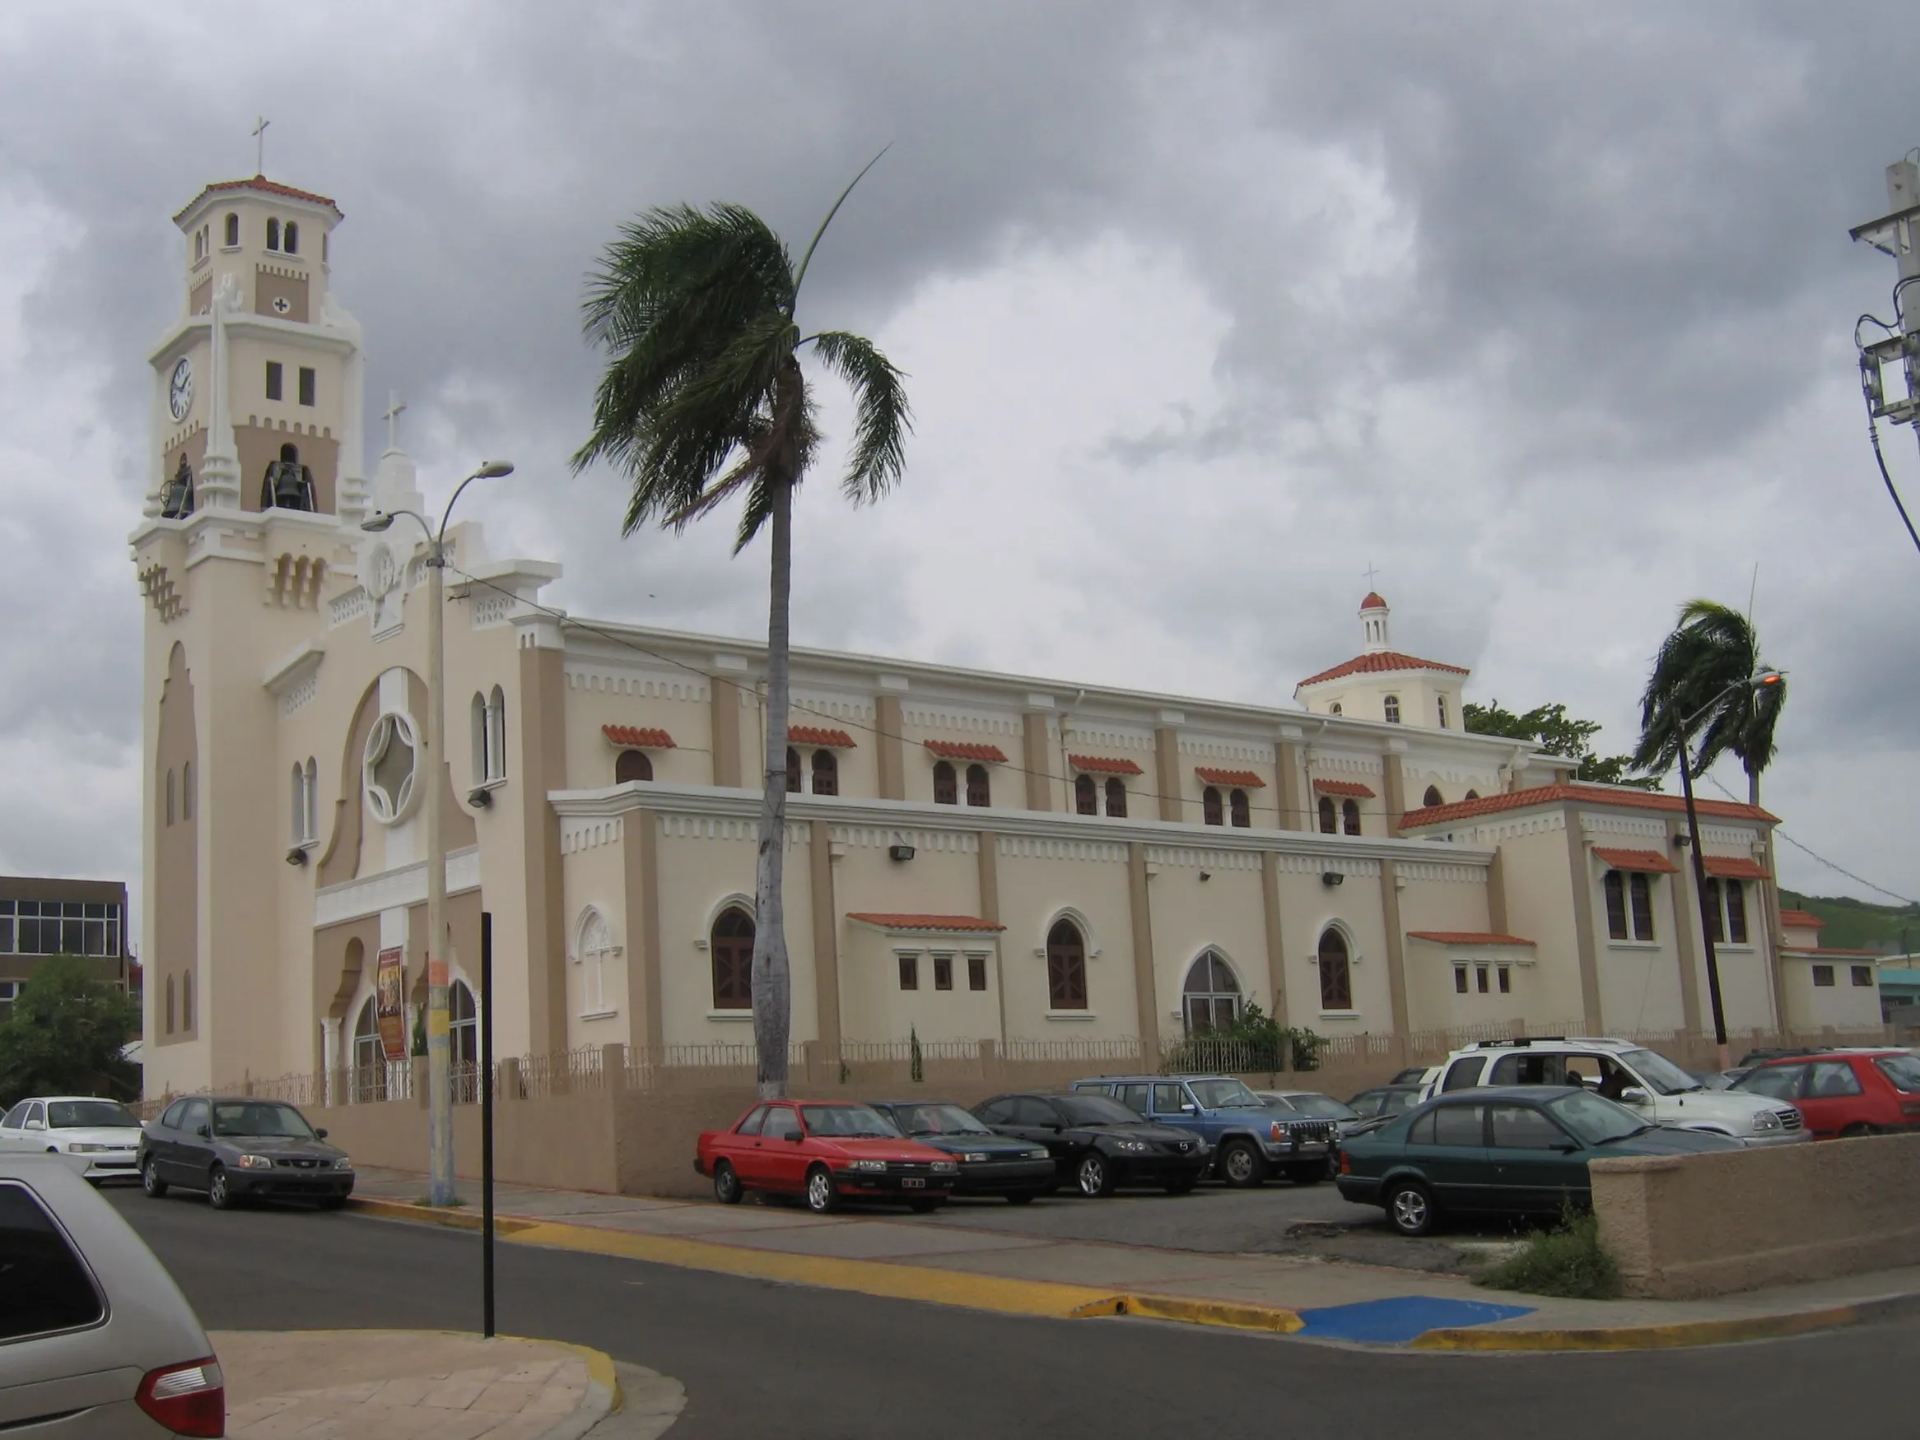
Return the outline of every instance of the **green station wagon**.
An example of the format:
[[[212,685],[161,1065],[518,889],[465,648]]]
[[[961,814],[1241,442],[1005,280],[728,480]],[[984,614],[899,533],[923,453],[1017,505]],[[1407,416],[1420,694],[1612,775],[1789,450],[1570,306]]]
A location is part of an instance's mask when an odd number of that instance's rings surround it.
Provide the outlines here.
[[[1369,1133],[1354,1135],[1343,1144],[1337,1185],[1345,1200],[1384,1207],[1393,1227],[1408,1236],[1426,1235],[1445,1214],[1559,1214],[1566,1205],[1582,1210],[1591,1203],[1589,1160],[1614,1156],[1686,1154],[1742,1148],[1739,1141],[1724,1136],[1651,1124],[1632,1109],[1581,1089],[1532,1087],[1473,1090],[1442,1096]]]

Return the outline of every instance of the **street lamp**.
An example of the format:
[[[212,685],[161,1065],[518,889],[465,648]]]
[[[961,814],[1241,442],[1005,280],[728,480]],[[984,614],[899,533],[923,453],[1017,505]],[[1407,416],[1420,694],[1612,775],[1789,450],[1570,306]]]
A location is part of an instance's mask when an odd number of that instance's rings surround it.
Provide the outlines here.
[[[1709,907],[1704,857],[1690,772],[1688,743],[1693,727],[1728,696],[1742,689],[1757,691],[1783,682],[1785,673],[1768,667],[1727,685],[1691,716],[1680,722],[1678,742],[1680,770],[1701,925],[1711,1010],[1720,1070],[1731,1067],[1719,973],[1713,931],[1713,914]]]
[[[408,515],[420,524],[427,538],[429,683],[425,805],[427,809],[427,1018],[430,1172],[429,1203],[443,1207],[455,1202],[447,958],[452,949],[445,921],[446,851],[442,810],[446,799],[443,603],[447,527],[454,507],[464,489],[476,479],[505,477],[514,471],[511,462],[489,460],[461,482],[449,500],[437,529],[424,517],[410,509],[376,513],[361,523],[362,530],[378,533],[389,529],[397,515]]]

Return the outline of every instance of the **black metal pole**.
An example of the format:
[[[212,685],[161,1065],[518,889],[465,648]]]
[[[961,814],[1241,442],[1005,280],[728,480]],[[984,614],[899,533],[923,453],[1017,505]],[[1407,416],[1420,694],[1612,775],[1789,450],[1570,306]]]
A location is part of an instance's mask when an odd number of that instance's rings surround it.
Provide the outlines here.
[[[1684,742],[1681,747],[1680,770],[1689,834],[1689,841],[1700,916],[1711,1011],[1720,1069],[1725,1070],[1730,1064],[1728,1044],[1714,936],[1714,917],[1710,904],[1695,801],[1689,770],[1687,749]]]
[[[480,1083],[482,1146],[482,1230],[483,1336],[490,1338],[496,1334],[495,1316],[494,1099],[492,1000],[493,951],[491,913],[481,912],[480,992]]]

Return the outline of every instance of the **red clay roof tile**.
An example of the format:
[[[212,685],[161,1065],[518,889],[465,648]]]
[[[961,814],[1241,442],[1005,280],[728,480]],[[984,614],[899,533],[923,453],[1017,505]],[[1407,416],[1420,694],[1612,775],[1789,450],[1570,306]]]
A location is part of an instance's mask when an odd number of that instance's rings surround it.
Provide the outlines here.
[[[789,725],[787,735],[789,743],[829,748],[856,748],[853,738],[844,729]]]
[[[1566,802],[1673,813],[1685,811],[1683,797],[1630,789],[1577,784],[1557,784],[1407,812],[1401,828],[1428,828],[1516,809]],[[1697,813],[1715,817],[1778,823],[1777,817],[1761,809],[1740,802],[1697,800]]]
[[[1379,608],[1388,608],[1385,599],[1376,591],[1371,591],[1363,598],[1360,609],[1365,610]]]
[[[1131,759],[1102,757],[1070,754],[1068,758],[1070,766],[1080,771],[1128,775],[1139,775],[1144,773],[1140,765]]]
[[[1823,929],[1827,922],[1811,912],[1801,909],[1783,909],[1780,913],[1782,926],[1800,929]]]
[[[1196,767],[1196,774],[1204,783],[1249,788],[1265,788],[1265,781],[1252,771],[1220,769],[1208,767]]]
[[[971,916],[859,912],[848,914],[847,918],[884,929],[906,931],[973,932],[997,932],[1005,930],[1005,925]]]
[[[928,751],[941,758],[995,763],[1007,763],[1007,757],[999,747],[982,743],[929,740],[923,742]]]
[[[1710,876],[1737,879],[1764,880],[1769,878],[1769,871],[1750,858],[1730,856],[1704,855],[1702,859],[1706,873]]]
[[[1296,689],[1357,674],[1428,670],[1465,676],[1471,673],[1467,668],[1419,658],[1400,652],[1383,651],[1359,655],[1299,682]]]
[[[1656,873],[1678,873],[1678,866],[1657,851],[1595,847],[1595,855],[1610,867],[1620,870]]]
[[[1408,937],[1448,945],[1475,946],[1534,946],[1534,941],[1496,932],[1446,931],[1408,931]]]
[[[338,217],[341,213],[335,201],[327,197],[268,180],[263,176],[257,175],[250,178],[209,184],[173,217],[176,223],[189,212],[208,194],[240,190],[250,190],[330,207]]]
[[[602,726],[603,733],[609,742],[621,747],[663,749],[676,748],[675,742],[667,731],[657,728],[608,724]]]
[[[1375,792],[1365,785],[1357,782],[1323,779],[1314,779],[1313,788],[1321,794],[1348,796],[1359,798],[1375,798]]]

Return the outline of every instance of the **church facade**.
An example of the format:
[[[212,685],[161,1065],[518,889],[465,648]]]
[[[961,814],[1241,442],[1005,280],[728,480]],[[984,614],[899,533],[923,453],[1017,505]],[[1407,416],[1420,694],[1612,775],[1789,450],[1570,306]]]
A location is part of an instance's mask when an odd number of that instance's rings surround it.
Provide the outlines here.
[[[174,218],[184,237],[181,315],[155,350],[150,502],[130,543],[145,604],[145,1058],[150,1094],[288,1073],[364,1070],[405,1040],[425,992],[425,766],[444,765],[455,1048],[470,1056],[481,911],[493,916],[497,1051],[535,1056],[617,1041],[672,1065],[748,1043],[765,647],[756,641],[575,620],[542,603],[558,564],[492,555],[478,526],[453,527],[445,624],[447,753],[428,755],[425,538],[405,517],[378,535],[360,525],[374,512],[427,511],[395,432],[369,472],[359,327],[327,288],[337,207],[329,199],[258,178],[210,186]],[[1290,706],[1233,704],[830,651],[794,651],[785,894],[795,1042],[996,1043],[1010,1053],[1067,1040],[1164,1044],[1227,1025],[1249,1003],[1320,1034],[1412,1032],[1518,1022],[1598,1033],[1701,1030],[1709,1026],[1698,906],[1673,798],[1571,782],[1569,760],[1462,729],[1467,670],[1393,650],[1386,601],[1371,593],[1361,605],[1361,653],[1301,683]],[[1700,802],[1728,1023],[1738,1029],[1878,1024],[1877,991],[1811,983],[1817,951],[1784,946],[1770,860],[1772,816],[1743,804]]]

